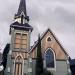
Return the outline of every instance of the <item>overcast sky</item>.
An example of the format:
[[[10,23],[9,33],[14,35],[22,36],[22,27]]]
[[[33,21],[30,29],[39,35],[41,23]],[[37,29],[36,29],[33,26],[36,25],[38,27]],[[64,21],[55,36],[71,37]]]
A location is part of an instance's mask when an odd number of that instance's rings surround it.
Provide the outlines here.
[[[27,13],[30,18],[30,22],[29,23],[34,29],[31,35],[31,44],[33,44],[33,42],[37,40],[38,33],[43,34],[41,33],[45,32],[48,27],[51,29],[58,39],[62,45],[69,54],[71,57],[72,58],[74,59],[75,57],[75,0],[26,0],[27,6]],[[10,24],[14,21],[14,16],[17,12],[19,5],[20,0],[0,0],[0,47],[2,48],[1,52],[2,52],[4,47],[5,47],[6,43],[10,43],[9,28]]]

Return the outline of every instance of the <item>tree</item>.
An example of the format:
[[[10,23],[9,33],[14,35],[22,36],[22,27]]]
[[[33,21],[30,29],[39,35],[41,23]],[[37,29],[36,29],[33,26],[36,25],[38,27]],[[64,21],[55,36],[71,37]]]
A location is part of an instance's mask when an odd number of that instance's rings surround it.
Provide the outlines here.
[[[37,51],[36,64],[36,75],[41,75],[43,72],[43,61],[42,56],[41,45],[41,41],[40,36],[39,34],[38,38]]]
[[[3,60],[2,63],[4,67],[4,71],[5,70],[7,63],[7,56],[10,48],[10,44],[7,44],[5,48],[4,48],[2,60]]]
[[[53,75],[53,73],[45,69],[44,70],[42,75]]]

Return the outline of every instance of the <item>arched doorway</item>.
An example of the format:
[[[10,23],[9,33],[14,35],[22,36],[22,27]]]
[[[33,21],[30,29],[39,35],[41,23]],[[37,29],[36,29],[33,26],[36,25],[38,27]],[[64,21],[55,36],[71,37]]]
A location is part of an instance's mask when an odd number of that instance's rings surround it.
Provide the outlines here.
[[[22,57],[20,55],[16,57],[15,62],[15,74],[13,75],[22,75],[22,71],[23,61]]]

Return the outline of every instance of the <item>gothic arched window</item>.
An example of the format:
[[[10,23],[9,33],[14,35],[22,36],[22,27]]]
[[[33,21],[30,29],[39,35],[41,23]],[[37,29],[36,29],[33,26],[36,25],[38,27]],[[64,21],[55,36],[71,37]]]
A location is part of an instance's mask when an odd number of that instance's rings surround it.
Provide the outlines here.
[[[54,54],[52,50],[51,49],[47,49],[47,50],[45,54],[46,67],[49,68],[54,68],[55,67],[55,63],[53,62],[55,62],[54,59]]]

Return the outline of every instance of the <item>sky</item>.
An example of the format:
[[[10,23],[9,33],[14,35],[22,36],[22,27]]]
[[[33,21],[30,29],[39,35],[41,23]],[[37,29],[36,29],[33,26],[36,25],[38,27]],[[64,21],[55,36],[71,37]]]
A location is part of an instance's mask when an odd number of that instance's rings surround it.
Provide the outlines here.
[[[47,28],[50,28],[56,36],[57,38],[60,42],[66,51],[70,56],[73,59],[75,59],[75,0],[26,0],[27,9],[27,13],[30,18],[30,22],[29,23],[34,29],[32,33],[31,34],[31,45],[35,43],[33,42],[37,40],[38,33],[43,34],[41,33],[45,32]],[[0,52],[3,52],[3,50],[6,44],[9,43],[10,43],[11,35],[10,37],[9,32],[10,24],[14,22],[14,15],[17,13],[20,1],[21,0],[0,0],[0,48],[1,48]]]

